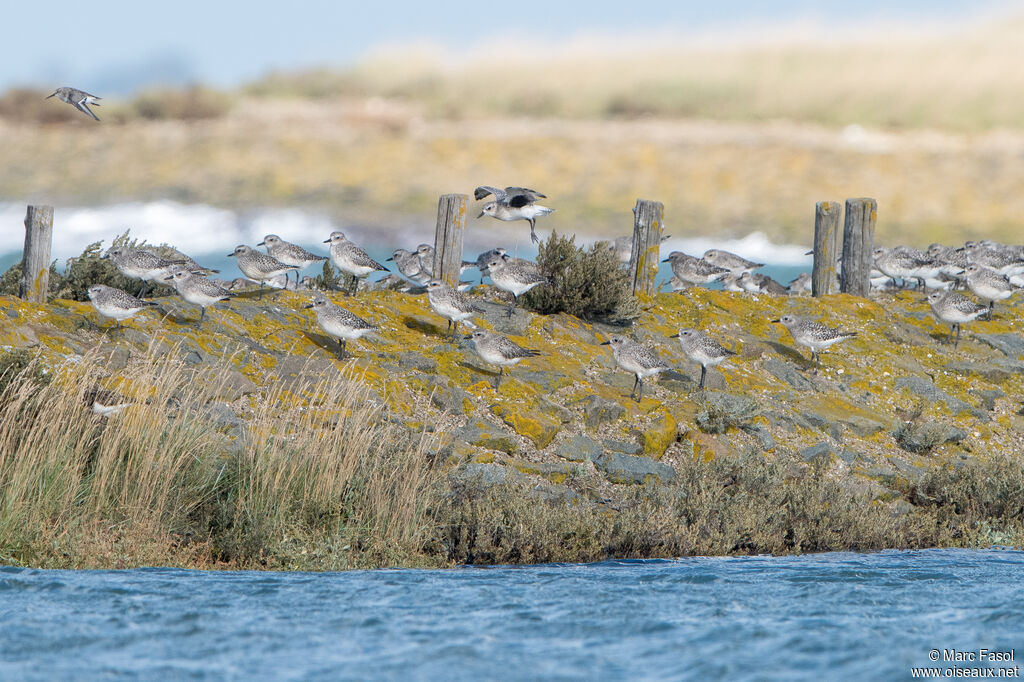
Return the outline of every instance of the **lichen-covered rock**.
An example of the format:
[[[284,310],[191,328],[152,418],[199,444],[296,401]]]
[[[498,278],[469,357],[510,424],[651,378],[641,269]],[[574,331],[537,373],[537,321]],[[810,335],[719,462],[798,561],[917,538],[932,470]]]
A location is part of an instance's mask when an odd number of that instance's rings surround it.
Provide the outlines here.
[[[522,406],[506,403],[496,403],[490,407],[492,413],[501,418],[504,423],[510,427],[519,435],[529,439],[538,449],[542,449],[551,443],[562,427],[561,422],[536,409],[523,409]]]
[[[643,450],[646,455],[660,458],[671,444],[677,440],[678,435],[677,422],[667,410],[662,409],[656,413],[650,423],[644,430],[642,434],[643,444]]]
[[[984,343],[1001,352],[1008,357],[1015,359],[1024,359],[1024,335],[1017,333],[992,333],[988,334],[976,334],[976,338]]]
[[[558,456],[570,461],[580,462],[588,460],[594,461],[602,454],[602,445],[586,435],[578,434],[566,441],[561,443],[556,447],[555,452]],[[640,452],[638,446],[635,451]]]
[[[939,388],[929,379],[921,376],[904,376],[898,378],[895,383],[897,388],[905,388],[922,398],[929,401],[944,403],[955,416],[964,413],[968,413],[978,418],[987,420],[988,418],[984,411],[978,410],[964,401],[954,397]]]
[[[824,442],[820,442],[816,444],[799,450],[800,457],[805,461],[819,463],[827,463],[833,454],[833,449],[830,443]]]
[[[511,435],[484,422],[477,420],[469,423],[453,432],[453,439],[457,442],[462,442],[480,447],[512,454],[518,450],[518,445],[516,441]]]
[[[596,467],[603,472],[606,478],[613,483],[645,483],[651,480],[656,480],[666,484],[672,482],[676,476],[675,470],[668,464],[645,457],[639,457],[613,452],[605,452],[594,462]]]
[[[587,427],[593,429],[604,423],[613,423],[622,418],[626,412],[625,408],[618,402],[606,399],[596,395],[589,395],[582,399],[579,403],[583,411],[584,422]]]

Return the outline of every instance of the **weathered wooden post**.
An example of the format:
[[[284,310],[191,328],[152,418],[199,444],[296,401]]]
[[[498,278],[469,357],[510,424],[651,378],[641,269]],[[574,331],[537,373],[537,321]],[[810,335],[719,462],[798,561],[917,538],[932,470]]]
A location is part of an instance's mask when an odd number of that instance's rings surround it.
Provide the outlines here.
[[[632,281],[632,291],[634,295],[641,294],[652,297],[655,293],[655,280],[659,269],[661,236],[664,212],[664,204],[655,201],[638,199],[634,209],[634,230],[629,270]]]
[[[838,202],[828,201],[816,203],[814,231],[814,239],[812,279],[812,296],[817,297],[835,293],[837,278],[837,253],[841,207]]]
[[[453,287],[457,286],[460,277],[463,251],[463,240],[466,218],[468,196],[464,194],[446,194],[439,198],[435,235],[434,258],[432,270],[434,278],[439,279]]]
[[[19,297],[32,302],[43,303],[47,300],[53,218],[54,210],[52,206],[30,206],[27,209],[25,220],[25,237],[22,266],[22,274],[19,290]]]
[[[877,214],[877,201],[872,198],[848,198],[845,203],[845,216],[843,238],[843,249],[841,265],[841,292],[864,297],[868,296],[870,289],[869,277],[873,258],[873,237]]]

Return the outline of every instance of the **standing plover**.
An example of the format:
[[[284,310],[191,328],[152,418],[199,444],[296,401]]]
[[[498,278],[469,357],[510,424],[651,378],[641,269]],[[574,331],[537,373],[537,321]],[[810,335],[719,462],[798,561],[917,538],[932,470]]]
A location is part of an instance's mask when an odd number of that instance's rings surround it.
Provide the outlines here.
[[[703,390],[705,383],[707,366],[716,366],[737,353],[725,348],[717,341],[709,337],[703,332],[693,329],[680,329],[678,333],[669,338],[677,338],[684,353],[689,359],[701,365],[701,375],[698,388]]]
[[[703,256],[703,260],[716,266],[730,270],[734,275],[739,276],[745,272],[751,272],[758,268],[763,267],[764,263],[758,263],[745,259],[738,255],[724,250],[716,249],[707,249]]]
[[[484,276],[489,275],[488,264],[491,260],[502,258],[506,253],[506,249],[501,247],[497,247],[479,254],[475,262],[476,266],[480,273],[480,280],[482,285]]]
[[[1017,288],[1005,277],[986,267],[975,264],[970,264],[964,269],[965,279],[968,288],[983,301],[988,301],[989,318],[994,308],[994,302],[1004,300],[1013,295]]]
[[[159,284],[166,284],[165,280],[175,263],[145,250],[124,246],[110,248],[102,255],[100,259],[109,259],[121,274],[129,278],[143,280],[143,286],[139,292],[139,297],[144,296],[148,289],[150,283]]]
[[[120,321],[131,317],[147,307],[156,305],[155,303],[143,300],[129,294],[123,290],[100,284],[96,284],[88,288],[87,292],[92,305],[100,315],[116,320],[116,328],[120,328]]]
[[[677,251],[673,251],[661,262],[669,262],[674,275],[680,280],[689,284],[708,284],[721,279],[731,273],[729,269],[719,267],[699,258]]]
[[[432,280],[426,284],[429,304],[434,311],[448,320],[448,327],[452,334],[452,340],[456,336],[459,322],[464,321],[471,326],[476,327],[468,319],[475,314],[484,312],[481,308],[477,307],[465,294],[452,288],[447,284],[439,280]]]
[[[549,283],[548,278],[542,274],[521,264],[509,261],[504,258],[495,258],[488,263],[488,269],[491,280],[497,288],[512,293],[513,300],[508,309],[507,316],[511,317],[517,304],[519,296],[538,285]]]
[[[803,272],[790,282],[787,288],[788,293],[791,295],[797,295],[810,294],[812,291],[812,277],[811,273]]]
[[[749,293],[758,294],[765,293],[776,296],[787,295],[787,290],[779,283],[767,275],[745,271],[740,274],[736,280],[736,285],[742,290]],[[728,275],[727,279],[734,275]]]
[[[626,337],[615,335],[600,345],[611,345],[615,361],[619,366],[635,375],[635,382],[630,397],[636,396],[637,403],[642,400],[643,383],[644,379],[661,373],[671,368],[660,360],[652,350]]]
[[[303,307],[307,309],[311,308],[315,310],[318,323],[327,334],[336,338],[340,341],[339,358],[344,359],[347,355],[347,340],[357,340],[377,328],[377,326],[370,324],[349,311],[334,304],[321,294],[317,294],[310,303]]]
[[[633,234],[618,237],[609,243],[609,249],[614,255],[620,265],[628,265],[632,256],[632,247],[634,236]],[[671,235],[662,235],[660,240],[661,244],[671,238]]]
[[[964,247],[971,263],[987,267],[1002,275],[1014,275],[1024,273],[1024,254],[1015,249],[987,246],[980,242],[967,242]]]
[[[328,258],[314,254],[300,246],[283,240],[275,234],[269,234],[256,246],[265,246],[269,255],[286,265],[295,266],[296,285],[299,281],[299,270],[328,260]]]
[[[535,224],[536,218],[550,214],[555,210],[534,203],[547,196],[531,189],[520,187],[507,187],[503,190],[495,187],[487,186],[480,186],[475,189],[474,194],[475,199],[480,200],[492,194],[496,199],[483,206],[478,218],[487,215],[503,221],[527,220],[531,228],[531,240],[537,244],[539,240],[535,232]]]
[[[499,366],[499,373],[495,385],[496,390],[504,374],[504,367],[514,365],[524,358],[535,357],[540,355],[539,351],[522,347],[503,335],[494,332],[478,330],[464,338],[473,340],[475,349],[478,355],[487,363]]]
[[[228,257],[237,257],[239,270],[248,278],[260,284],[259,297],[262,297],[264,284],[272,285],[275,278],[298,269],[293,265],[287,265],[269,255],[258,251],[246,245],[238,245]]]
[[[59,87],[50,95],[46,97],[47,99],[55,96],[61,101],[71,105],[80,111],[93,118],[94,120],[99,121],[98,117],[89,109],[89,105],[100,106],[98,100],[103,99],[80,90],[69,87]]]
[[[943,268],[943,264],[932,259],[918,250],[907,247],[897,247],[890,249],[880,247],[873,249],[874,266],[882,273],[894,280],[898,279],[904,282],[912,279],[917,281],[920,287],[924,288],[926,279],[936,277]]]
[[[199,324],[203,321],[207,307],[213,305],[217,302],[231,298],[233,294],[219,285],[199,275],[195,274],[181,266],[174,266],[166,280],[170,281],[183,299],[190,303],[201,306],[201,315],[199,319]]]
[[[934,315],[941,321],[952,325],[950,334],[952,337],[954,329],[956,333],[954,343],[955,348],[958,344],[962,324],[977,319],[988,312],[988,306],[980,305],[960,294],[950,291],[937,291],[929,294],[926,299],[930,305]]]
[[[828,327],[818,322],[803,319],[787,314],[778,319],[770,320],[774,323],[780,323],[786,327],[797,344],[811,348],[812,358],[815,364],[815,374],[820,364],[819,352],[836,343],[856,336],[857,332],[850,332]]]
[[[390,270],[370,257],[363,249],[352,242],[340,231],[334,231],[324,243],[330,243],[331,262],[340,270],[351,277],[351,281],[349,295],[355,295],[358,289],[359,279],[367,276],[373,272],[378,271],[390,272]]]
[[[421,286],[426,284],[432,277],[430,272],[424,270],[421,260],[416,252],[411,252],[405,249],[399,248],[394,251],[392,257],[388,258],[387,261],[393,261],[402,275],[414,283]]]

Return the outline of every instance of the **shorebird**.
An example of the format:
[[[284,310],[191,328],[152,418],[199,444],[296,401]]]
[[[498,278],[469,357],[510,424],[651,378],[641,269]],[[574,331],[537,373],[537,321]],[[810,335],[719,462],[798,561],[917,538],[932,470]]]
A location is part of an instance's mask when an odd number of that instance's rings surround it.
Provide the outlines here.
[[[390,270],[370,257],[363,249],[352,242],[340,231],[334,231],[324,243],[330,243],[331,262],[340,270],[351,277],[350,295],[355,295],[358,289],[359,279],[367,276],[373,272],[378,271],[390,272]]]
[[[986,267],[975,264],[969,264],[964,271],[966,284],[969,289],[983,301],[988,301],[989,317],[991,318],[995,301],[1002,301],[1013,295],[1017,289],[1007,278]]]
[[[1014,248],[998,246],[988,246],[979,242],[967,242],[964,247],[971,263],[990,268],[999,274],[1009,276],[1024,273],[1024,254]]]
[[[615,361],[619,366],[635,375],[635,382],[630,397],[636,396],[636,402],[642,401],[643,379],[654,376],[671,368],[661,361],[651,349],[626,337],[615,335],[600,345],[611,345]]]
[[[505,248],[497,247],[481,253],[476,258],[476,266],[480,273],[480,280],[482,285],[484,276],[489,275],[488,264],[491,260],[504,257],[507,252]]]
[[[746,292],[756,294],[766,293],[770,295],[782,296],[788,294],[787,289],[769,276],[758,273],[753,273],[749,271],[744,271],[736,280],[737,286]]]
[[[539,240],[535,232],[535,224],[536,218],[550,214],[555,210],[534,203],[547,196],[531,189],[520,187],[507,187],[503,190],[495,187],[487,186],[479,186],[474,191],[475,200],[481,200],[492,194],[496,199],[483,206],[478,218],[486,214],[503,221],[527,220],[531,228],[531,241],[538,244]]]
[[[471,326],[476,327],[468,319],[477,313],[485,312],[473,303],[465,294],[452,288],[447,284],[439,280],[432,280],[426,285],[430,307],[440,315],[448,320],[448,328],[452,333],[450,337],[454,340],[458,330],[458,322],[464,321]]]
[[[296,286],[299,281],[299,270],[328,260],[328,258],[314,254],[302,247],[284,240],[274,234],[269,234],[256,246],[265,246],[269,255],[286,265],[295,266]]]
[[[803,272],[790,282],[787,288],[790,295],[797,295],[810,294],[812,290],[812,277],[811,273]]]
[[[229,299],[233,296],[231,292],[217,284],[180,266],[174,266],[166,280],[171,282],[179,294],[185,301],[200,306],[202,311],[199,320],[200,325],[205,317],[206,308],[220,301]]]
[[[143,285],[139,292],[139,297],[144,296],[148,289],[148,283],[165,284],[164,280],[175,263],[143,249],[138,249],[124,246],[110,248],[100,257],[111,261],[119,272],[126,277],[143,280]]]
[[[518,302],[518,296],[541,284],[545,284],[549,282],[548,278],[542,274],[521,264],[506,260],[507,256],[491,260],[488,264],[489,276],[496,287],[513,294],[513,300],[508,309],[507,316],[511,317]]]
[[[262,298],[264,284],[271,284],[275,278],[297,269],[296,266],[285,264],[270,255],[258,251],[246,245],[239,245],[227,257],[237,257],[239,270],[248,278],[260,284],[259,298]]]
[[[536,357],[540,355],[539,351],[522,347],[503,335],[494,332],[478,330],[463,338],[473,339],[475,351],[487,363],[499,366],[499,374],[496,380],[495,389],[499,387],[506,366],[514,365],[524,358]]]
[[[100,284],[96,284],[88,288],[87,293],[93,306],[100,315],[116,320],[116,328],[120,328],[120,321],[131,317],[147,307],[157,305],[152,302],[146,301],[131,295],[120,289]]]
[[[339,340],[339,359],[347,358],[347,340],[357,340],[377,328],[349,311],[334,304],[321,294],[317,294],[310,303],[302,307],[315,310],[318,324],[329,335]]]
[[[880,272],[893,280],[899,279],[903,282],[913,279],[919,283],[920,287],[924,288],[926,279],[935,278],[943,270],[943,264],[934,260],[918,250],[907,247],[897,247],[890,249],[878,247],[873,250],[874,265]]]
[[[778,319],[770,320],[774,323],[780,323],[787,328],[797,344],[810,348],[815,366],[815,374],[820,366],[819,352],[840,341],[855,337],[857,333],[828,327],[818,322],[803,319],[787,314]]]
[[[684,353],[689,359],[701,365],[701,375],[698,389],[704,389],[707,366],[716,366],[737,353],[725,348],[717,341],[709,337],[703,332],[693,329],[680,329],[678,333],[668,338],[677,338]]]
[[[399,248],[394,251],[392,256],[385,260],[395,262],[400,274],[415,284],[422,286],[432,278],[431,272],[424,270],[422,263],[419,257],[418,253]]]
[[[719,267],[704,260],[678,251],[673,251],[661,262],[669,262],[674,275],[680,280],[689,284],[708,284],[721,279],[731,273],[729,269]]]
[[[745,272],[751,272],[758,268],[763,267],[764,263],[758,263],[745,259],[738,255],[724,250],[716,249],[707,249],[703,256],[703,260],[714,265],[731,271],[733,275],[738,277]]]
[[[133,403],[127,398],[120,394],[98,386],[93,386],[82,393],[83,403],[98,417],[105,418],[116,415]]]
[[[628,265],[632,256],[632,246],[634,237],[632,234],[618,237],[610,242],[609,249],[615,256],[620,265]],[[672,237],[671,235],[662,235],[659,243],[663,243]]]
[[[100,106],[98,100],[103,99],[80,90],[69,87],[59,87],[50,95],[45,98],[48,98],[56,96],[59,100],[73,106],[80,111],[86,114],[98,122],[100,119],[89,109],[89,105]]]
[[[949,291],[937,291],[929,294],[926,298],[935,316],[941,321],[951,325],[951,337],[955,329],[954,349],[958,344],[962,324],[977,319],[988,312],[988,306],[980,305],[960,294]]]

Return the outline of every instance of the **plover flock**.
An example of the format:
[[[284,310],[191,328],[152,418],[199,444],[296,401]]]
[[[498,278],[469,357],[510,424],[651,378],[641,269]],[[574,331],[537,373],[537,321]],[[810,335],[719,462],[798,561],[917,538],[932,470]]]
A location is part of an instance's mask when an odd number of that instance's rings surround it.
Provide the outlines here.
[[[875,249],[871,278],[877,289],[912,286],[924,292],[936,320],[951,325],[950,338],[956,348],[963,324],[994,315],[995,303],[1005,301],[1024,285],[1024,247],[985,242],[970,242],[959,248],[933,244],[924,251],[905,246]],[[500,368],[494,387],[498,387],[507,367],[540,354],[496,332],[479,329],[473,318],[485,312],[465,290],[471,283],[462,281],[456,289],[433,276],[433,247],[422,243],[413,249],[396,248],[389,259],[411,286],[425,293],[430,308],[447,322],[452,341],[457,343],[460,322],[476,331],[467,336],[483,363]],[[310,277],[299,279],[299,270],[328,261],[348,277],[347,294],[355,296],[361,280],[378,271],[391,272],[340,231],[335,231],[323,242],[329,245],[329,256],[317,254],[270,233],[257,245],[266,247],[266,253],[242,244],[231,253],[248,282],[259,284],[261,298],[265,286],[310,289]],[[764,265],[720,249],[709,249],[700,257],[673,250],[663,261],[672,264],[671,289],[684,292],[691,287],[720,282],[723,289],[756,295],[795,296],[810,292],[810,274],[804,273],[785,286],[756,271]],[[202,324],[209,307],[233,297],[236,283],[219,283],[206,278],[213,272],[185,256],[168,260],[143,249],[116,245],[104,254],[124,276],[149,283],[171,284],[184,301],[202,307],[198,322]],[[496,247],[479,254],[474,261],[462,261],[462,271],[474,267],[499,290],[512,295],[506,315],[511,318],[522,295],[536,287],[552,284],[536,263],[510,256],[504,248]],[[611,346],[615,363],[636,377],[631,396],[641,401],[645,382],[672,368],[653,349],[619,333],[602,343]],[[332,302],[324,292],[316,292],[306,308],[314,310],[320,328],[340,343],[339,357],[347,357],[347,344],[377,330],[377,326]],[[534,203],[545,196],[527,188],[481,186],[475,191],[478,200],[494,194],[495,199],[484,206],[483,213],[504,220],[527,219],[535,239],[535,218],[552,212]],[[834,344],[857,337],[857,331],[832,328],[808,318],[785,314],[771,321],[783,325],[798,346],[809,348],[815,374],[821,365],[820,353]],[[698,390],[704,390],[708,367],[717,367],[738,354],[701,329],[691,328],[674,334],[685,357],[701,366]],[[88,289],[90,299],[100,315],[114,319],[117,325],[154,304],[120,290],[99,284]],[[609,243],[610,252],[618,255],[622,238]],[[975,295],[979,303],[954,290],[958,287]],[[288,275],[296,273],[294,284]]]

